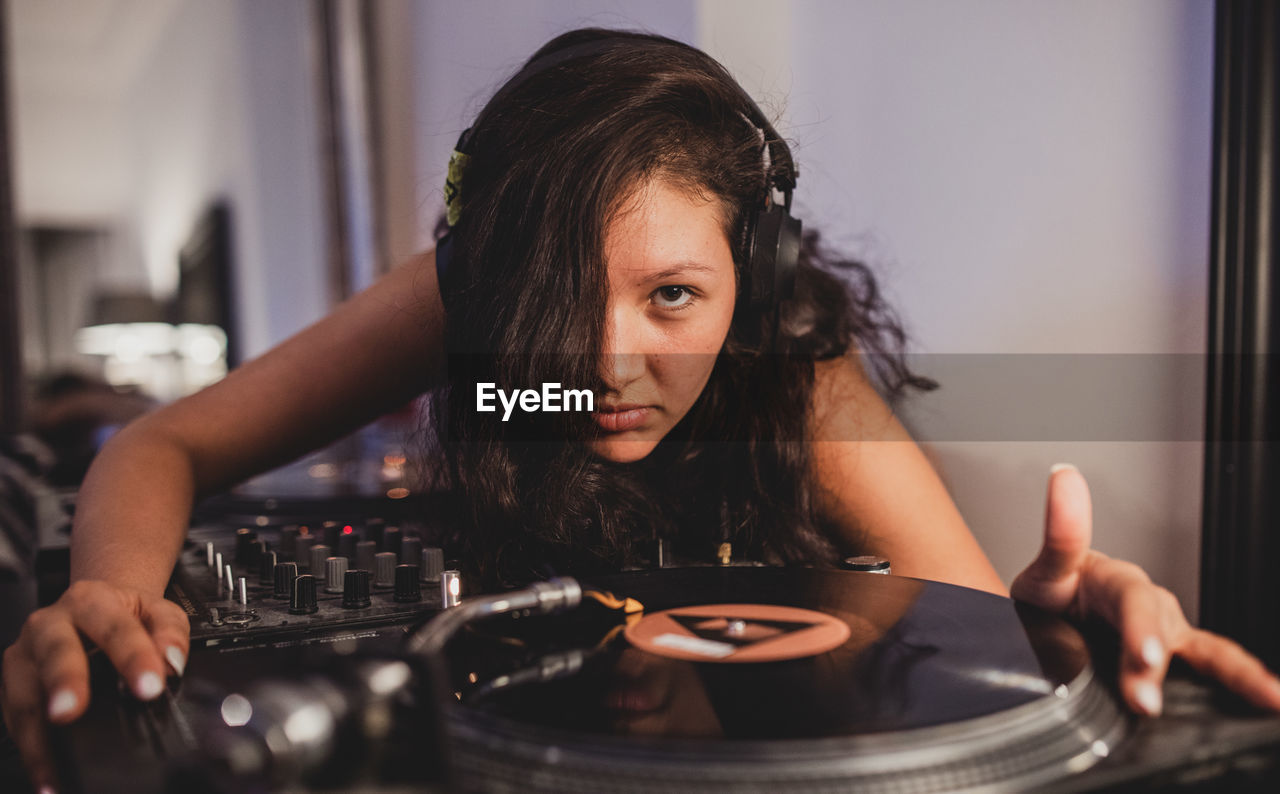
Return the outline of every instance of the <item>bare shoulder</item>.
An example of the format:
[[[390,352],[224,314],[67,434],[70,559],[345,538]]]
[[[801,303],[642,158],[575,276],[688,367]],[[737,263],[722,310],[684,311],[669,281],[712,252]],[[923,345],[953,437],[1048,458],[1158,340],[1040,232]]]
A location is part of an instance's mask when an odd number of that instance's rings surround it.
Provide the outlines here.
[[[968,529],[931,464],[863,370],[855,355],[815,363],[814,391],[809,408],[810,462],[815,504],[843,547],[890,558],[896,573],[976,587],[998,593],[1005,593],[1003,585]]]
[[[810,441],[836,441],[887,440],[910,441],[910,437],[900,423],[895,419],[893,411],[876,390],[856,353],[851,353],[842,357],[814,362],[814,388],[808,409]]]

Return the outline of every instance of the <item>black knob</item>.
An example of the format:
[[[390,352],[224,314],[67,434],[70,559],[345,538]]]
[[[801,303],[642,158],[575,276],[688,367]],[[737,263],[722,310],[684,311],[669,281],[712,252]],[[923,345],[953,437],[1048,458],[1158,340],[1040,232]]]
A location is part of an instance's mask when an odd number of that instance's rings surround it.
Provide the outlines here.
[[[298,565],[293,562],[277,563],[274,572],[274,578],[273,597],[280,599],[291,599],[293,582],[298,577]]]
[[[244,567],[250,571],[254,571],[258,570],[263,556],[266,552],[268,548],[267,543],[261,540],[254,540],[248,545],[243,563]]]
[[[298,565],[300,572],[310,570],[311,558],[311,549],[316,543],[316,538],[311,535],[300,535],[297,539],[295,546],[295,559]]]
[[[354,568],[361,569],[372,572],[375,565],[375,556],[377,553],[377,542],[371,541],[361,541],[356,544],[354,563]]]
[[[295,578],[292,589],[289,612],[296,615],[312,614],[318,611],[316,588],[316,581],[313,576],[305,574]]]
[[[403,540],[401,530],[397,527],[387,527],[384,533],[381,547],[383,552],[388,552],[396,554],[398,558]]]
[[[238,564],[244,564],[248,556],[249,545],[256,540],[256,534],[253,530],[246,528],[241,528],[236,530],[235,539],[234,562]]]
[[[341,527],[336,521],[325,521],[322,526],[322,535],[324,544],[332,548],[336,548],[341,531]]]
[[[271,551],[267,551],[261,556],[259,583],[264,586],[270,586],[274,584],[275,569],[278,559],[278,553]]]
[[[397,566],[395,570],[394,594],[393,601],[401,603],[421,601],[421,591],[417,565],[402,564]]]
[[[359,569],[347,570],[344,576],[342,607],[347,608],[362,608],[370,606],[371,602],[370,593],[370,581],[371,575],[368,570]]]
[[[360,540],[359,535],[353,531],[347,533],[344,526],[344,532],[339,535],[337,547],[337,556],[342,556],[354,561],[356,554],[356,547]]]
[[[278,553],[281,561],[294,557],[296,550],[296,542],[299,536],[299,531],[297,526],[286,526],[280,531],[280,535],[278,543]]]
[[[371,519],[366,522],[364,535],[367,540],[370,540],[381,546],[386,527],[385,520],[381,519]]]
[[[403,564],[418,565],[421,560],[421,555],[423,544],[420,538],[416,537],[406,537],[402,540],[400,554],[400,562]]]

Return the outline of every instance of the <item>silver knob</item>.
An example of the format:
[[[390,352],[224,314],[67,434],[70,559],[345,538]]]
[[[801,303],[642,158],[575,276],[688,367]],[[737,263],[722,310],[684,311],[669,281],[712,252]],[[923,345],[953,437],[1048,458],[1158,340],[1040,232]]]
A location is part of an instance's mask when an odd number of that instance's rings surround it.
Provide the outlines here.
[[[395,569],[398,564],[398,555],[393,552],[382,552],[375,555],[375,570],[374,587],[390,588],[394,586],[395,578]]]
[[[314,544],[310,550],[310,572],[318,582],[324,581],[326,573],[325,563],[332,553],[330,547],[325,544]]]
[[[339,594],[343,593],[345,575],[348,568],[348,559],[343,556],[335,556],[326,558],[325,565],[325,580],[324,593]]]
[[[443,553],[441,548],[423,548],[421,553],[420,574],[421,580],[425,582],[434,582],[440,580],[443,569]]]

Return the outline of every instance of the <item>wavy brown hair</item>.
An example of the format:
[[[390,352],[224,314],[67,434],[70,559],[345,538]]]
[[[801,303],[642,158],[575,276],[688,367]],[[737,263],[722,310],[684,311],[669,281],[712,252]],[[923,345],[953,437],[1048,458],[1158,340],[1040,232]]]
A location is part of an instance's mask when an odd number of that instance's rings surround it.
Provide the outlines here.
[[[533,55],[529,63],[587,42],[600,43],[511,80],[484,108],[468,133],[460,218],[451,231],[449,272],[444,285],[449,382],[435,397],[431,429],[438,451],[434,476],[452,495],[450,548],[488,586],[513,583],[554,572],[608,570],[644,562],[650,539],[665,538],[679,557],[710,560],[719,542],[732,541],[736,554],[781,564],[828,564],[845,550],[822,525],[812,501],[806,424],[816,361],[862,352],[889,396],[933,384],[907,370],[902,354],[904,334],[864,264],[830,255],[813,232],[804,235],[793,298],[766,315],[739,310],[704,391],[686,416],[646,459],[627,465],[594,458],[588,443],[597,431],[589,416],[571,413],[499,415],[474,410],[475,383],[492,382],[507,390],[551,382],[606,392],[599,372],[607,291],[604,235],[610,221],[642,184],[655,179],[720,202],[740,285],[750,219],[766,199],[766,168],[785,168],[781,158],[765,158],[752,100],[718,62],[693,47],[656,35],[585,28],[558,36]]]

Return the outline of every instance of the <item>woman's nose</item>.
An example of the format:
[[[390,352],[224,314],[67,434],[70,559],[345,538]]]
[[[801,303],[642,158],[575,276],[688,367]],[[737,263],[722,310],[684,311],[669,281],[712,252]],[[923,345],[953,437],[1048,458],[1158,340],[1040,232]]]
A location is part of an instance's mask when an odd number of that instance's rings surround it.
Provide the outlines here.
[[[616,308],[609,312],[606,324],[601,366],[601,375],[610,389],[618,391],[641,377],[645,370],[645,355],[643,351],[643,335],[639,320],[623,308]]]

